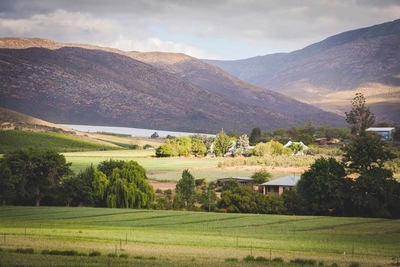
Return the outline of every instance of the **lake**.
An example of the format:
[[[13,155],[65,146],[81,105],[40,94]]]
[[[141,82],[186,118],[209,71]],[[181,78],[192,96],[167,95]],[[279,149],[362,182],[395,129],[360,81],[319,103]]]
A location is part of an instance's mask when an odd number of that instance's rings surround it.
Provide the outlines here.
[[[197,133],[181,132],[169,131],[150,129],[144,129],[124,127],[101,126],[83,125],[79,125],[61,124],[62,126],[70,128],[78,131],[94,133],[99,132],[104,132],[122,134],[128,134],[132,136],[147,137],[149,138],[156,131],[160,137],[164,138],[169,135],[172,136],[186,136],[195,134]],[[205,134],[208,136],[214,136],[216,135]]]

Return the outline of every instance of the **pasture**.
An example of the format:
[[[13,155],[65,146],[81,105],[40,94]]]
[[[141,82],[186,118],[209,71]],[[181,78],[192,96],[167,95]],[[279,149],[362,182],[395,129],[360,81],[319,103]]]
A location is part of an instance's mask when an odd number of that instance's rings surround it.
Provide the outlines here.
[[[259,266],[267,264],[281,266],[295,266],[290,261],[296,259],[314,260],[321,266],[349,266],[355,262],[362,266],[388,266],[395,263],[400,255],[400,224],[398,220],[355,218],[237,214],[193,212],[87,208],[43,207],[1,207],[0,212],[0,266],[153,266]],[[76,252],[73,256],[45,254],[49,251]],[[259,257],[263,262],[243,262],[245,256]],[[276,262],[277,257],[281,262]]]

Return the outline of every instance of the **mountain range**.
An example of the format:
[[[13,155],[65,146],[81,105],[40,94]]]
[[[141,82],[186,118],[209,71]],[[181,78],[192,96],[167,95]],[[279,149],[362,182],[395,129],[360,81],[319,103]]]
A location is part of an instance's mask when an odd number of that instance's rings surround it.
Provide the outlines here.
[[[400,19],[391,22],[346,32],[332,36],[322,41],[290,53],[281,53],[255,57],[241,60],[228,61],[208,60],[203,61],[216,66],[238,78],[259,86],[275,91],[294,98],[300,101],[317,106],[323,109],[341,114],[349,109],[348,104],[357,91],[363,93],[367,100],[367,104],[375,114],[378,120],[398,124],[400,123]]]
[[[345,127],[343,112],[350,109],[350,102],[356,92],[362,92],[379,120],[400,124],[400,68],[398,50],[400,46],[399,21],[384,24],[340,34],[292,53],[282,53],[235,61],[200,60],[183,54],[152,52],[126,52],[115,49],[82,44],[63,44],[51,40],[36,38],[0,38],[0,107],[10,109],[54,123],[116,126],[217,134],[220,130],[248,133],[255,127],[259,127],[264,131],[303,125],[310,123],[335,127]]]
[[[68,44],[64,45],[48,40],[40,39],[9,38],[0,40],[0,71],[2,79],[0,81],[0,107],[18,111],[51,122],[69,124],[79,124],[119,126],[205,133],[215,133],[221,130],[240,132],[250,132],[252,128],[259,127],[265,131],[303,125],[309,122],[319,125],[343,126],[343,117],[325,111],[239,80],[219,70],[217,74],[212,77],[203,76],[198,79],[212,79],[207,86],[198,85],[191,79],[183,79],[177,73],[134,59],[131,54],[97,47]],[[214,72],[217,68],[196,59],[181,55],[171,55],[177,58],[184,57]],[[280,112],[268,107],[268,103],[279,107]],[[252,97],[258,104],[250,103]]]

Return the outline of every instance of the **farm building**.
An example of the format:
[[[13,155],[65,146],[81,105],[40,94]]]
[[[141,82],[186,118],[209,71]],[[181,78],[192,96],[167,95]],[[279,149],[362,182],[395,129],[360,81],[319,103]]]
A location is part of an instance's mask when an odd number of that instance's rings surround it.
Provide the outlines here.
[[[252,178],[248,177],[231,177],[227,178],[222,178],[216,179],[216,182],[217,186],[221,186],[221,187],[225,186],[226,182],[230,180],[236,180],[241,185],[251,186],[251,184]]]
[[[282,194],[284,190],[291,190],[297,183],[300,179],[300,176],[293,175],[289,175],[261,184],[260,187],[260,191],[264,194]]]
[[[365,130],[367,131],[371,131],[376,132],[381,135],[383,139],[387,140],[391,140],[393,137],[395,130],[395,128],[393,127],[372,127]]]

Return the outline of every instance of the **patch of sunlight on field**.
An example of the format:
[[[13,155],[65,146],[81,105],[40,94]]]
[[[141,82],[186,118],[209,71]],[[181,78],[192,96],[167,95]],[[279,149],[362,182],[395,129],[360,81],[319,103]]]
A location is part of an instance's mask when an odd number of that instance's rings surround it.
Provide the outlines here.
[[[71,169],[76,172],[84,169],[91,164],[97,166],[99,162],[111,159],[128,161],[133,160],[137,162],[146,169],[147,174],[155,172],[178,171],[182,172],[185,169],[211,167],[216,167],[221,160],[217,158],[175,158],[160,158],[152,157],[155,150],[146,151],[148,150],[123,150],[121,151],[102,151],[67,153],[63,153],[65,156],[67,161],[72,163]]]

